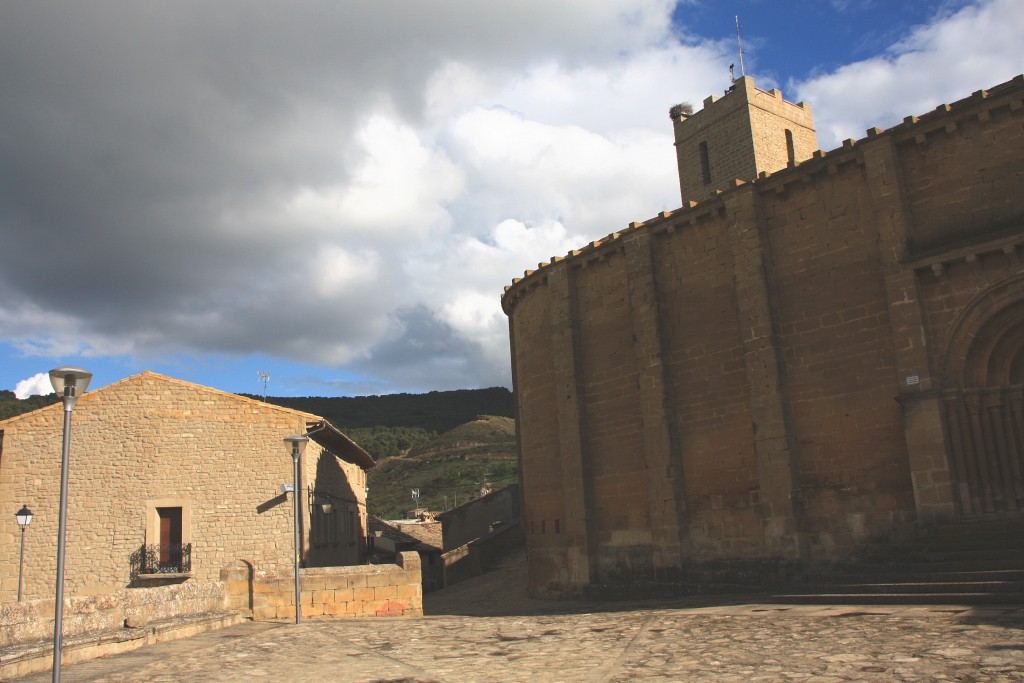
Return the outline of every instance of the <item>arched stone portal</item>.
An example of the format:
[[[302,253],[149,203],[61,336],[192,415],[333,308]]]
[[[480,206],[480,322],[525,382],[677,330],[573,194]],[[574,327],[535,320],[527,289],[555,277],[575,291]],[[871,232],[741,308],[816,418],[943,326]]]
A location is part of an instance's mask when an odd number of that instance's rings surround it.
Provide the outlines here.
[[[947,447],[957,503],[962,517],[1024,513],[1024,277],[1017,276],[988,289],[965,307],[949,338],[943,370],[942,406],[947,436]]]

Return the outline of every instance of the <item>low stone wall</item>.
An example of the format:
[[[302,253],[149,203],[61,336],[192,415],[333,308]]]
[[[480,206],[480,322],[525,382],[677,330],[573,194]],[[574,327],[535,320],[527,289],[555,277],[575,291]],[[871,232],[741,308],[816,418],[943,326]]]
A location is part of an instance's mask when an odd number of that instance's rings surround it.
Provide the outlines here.
[[[302,617],[421,616],[422,612],[421,564],[417,552],[402,552],[396,558],[396,564],[306,568],[300,570],[300,596]],[[278,572],[254,571],[247,567],[222,569],[221,578],[226,587],[228,608],[249,612],[255,620],[295,619],[294,579],[292,575]]]
[[[93,633],[112,631],[126,626],[139,627],[150,623],[190,616],[225,611],[225,588],[221,582],[199,582],[189,581],[181,584],[146,588],[123,589],[107,594],[82,597],[66,597],[62,620],[64,638]],[[0,604],[0,647],[38,641],[52,640],[55,602],[52,598]]]

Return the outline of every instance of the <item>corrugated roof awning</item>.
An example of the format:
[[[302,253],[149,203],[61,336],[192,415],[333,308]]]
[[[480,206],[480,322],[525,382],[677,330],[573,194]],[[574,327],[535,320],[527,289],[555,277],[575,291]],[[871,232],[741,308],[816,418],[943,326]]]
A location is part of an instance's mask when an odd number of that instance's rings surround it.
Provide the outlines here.
[[[307,423],[307,436],[324,448],[343,460],[357,465],[367,470],[375,466],[375,462],[369,454],[351,439],[326,420]]]

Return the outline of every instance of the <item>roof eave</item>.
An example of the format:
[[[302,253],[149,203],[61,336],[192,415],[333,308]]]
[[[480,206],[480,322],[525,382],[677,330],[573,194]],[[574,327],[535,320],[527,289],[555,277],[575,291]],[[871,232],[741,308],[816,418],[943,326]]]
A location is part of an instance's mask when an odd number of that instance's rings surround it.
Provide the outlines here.
[[[307,423],[307,436],[324,448],[344,460],[367,470],[375,466],[375,461],[367,452],[346,435],[326,420],[321,420]]]

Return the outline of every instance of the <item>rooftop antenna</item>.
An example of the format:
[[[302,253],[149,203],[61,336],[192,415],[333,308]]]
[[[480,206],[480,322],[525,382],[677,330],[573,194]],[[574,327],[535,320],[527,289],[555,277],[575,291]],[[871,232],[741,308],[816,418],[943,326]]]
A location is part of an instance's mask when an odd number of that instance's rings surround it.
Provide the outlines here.
[[[270,377],[269,371],[258,370],[257,373],[258,377],[258,381],[263,382],[263,401],[266,402],[267,396],[267,385],[269,381]]]
[[[735,15],[735,19],[737,39],[741,77],[745,77],[745,70],[741,37],[741,27],[738,15]]]

